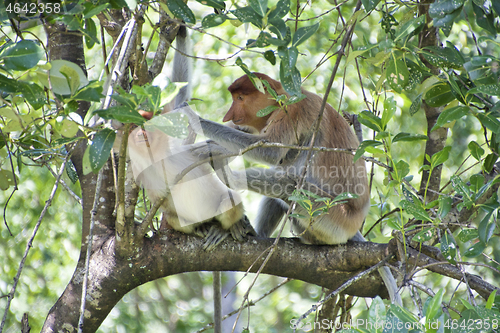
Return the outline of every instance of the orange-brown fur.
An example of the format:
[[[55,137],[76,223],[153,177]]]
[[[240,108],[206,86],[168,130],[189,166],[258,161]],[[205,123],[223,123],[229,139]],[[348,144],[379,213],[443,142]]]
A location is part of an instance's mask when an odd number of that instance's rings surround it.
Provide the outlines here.
[[[351,200],[347,203],[333,207],[329,212],[327,217],[320,217],[316,223],[322,224],[322,227],[313,225],[309,228],[304,236],[305,241],[313,243],[332,243],[345,242],[359,230],[366,215],[370,199],[364,161],[359,159],[353,166],[353,157],[349,154],[339,152],[315,153],[310,167],[314,171],[308,175],[307,180],[323,188],[334,195],[349,191],[354,193],[354,189],[363,189],[362,193],[358,193],[359,198]],[[258,131],[261,138],[270,142],[298,145],[310,144],[306,140],[311,135],[320,111],[322,100],[320,96],[302,89],[306,98],[295,104],[287,106],[285,110],[277,109],[267,116],[262,118],[255,116],[258,111],[269,105],[279,105],[268,92],[264,94],[258,91],[246,75],[236,80],[228,89],[232,94],[233,102],[223,121],[232,120],[237,126],[248,126]],[[357,148],[358,142],[356,137],[346,121],[334,108],[327,104],[325,108],[316,141],[315,146],[341,148]],[[297,165],[299,154],[293,159],[287,159],[288,149],[283,149],[279,151],[281,156],[278,166],[286,169],[292,167],[302,167]],[[280,83],[264,74],[254,73],[258,78],[267,81],[278,94],[286,94]],[[346,237],[338,237],[332,233],[337,232],[339,228],[331,228],[327,224],[335,224],[345,232]],[[303,229],[308,227],[302,223]]]

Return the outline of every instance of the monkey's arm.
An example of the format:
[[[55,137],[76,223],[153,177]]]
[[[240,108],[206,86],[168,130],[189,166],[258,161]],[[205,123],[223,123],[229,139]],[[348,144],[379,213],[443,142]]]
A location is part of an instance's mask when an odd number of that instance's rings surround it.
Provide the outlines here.
[[[182,112],[188,116],[190,124],[196,133],[201,133],[208,137],[232,152],[236,152],[260,141],[264,141],[267,139],[262,136],[249,134],[238,130],[200,117],[185,103],[180,110]],[[247,152],[245,155],[252,160],[272,165],[277,165],[287,153],[289,149],[281,148],[272,148],[258,147]]]

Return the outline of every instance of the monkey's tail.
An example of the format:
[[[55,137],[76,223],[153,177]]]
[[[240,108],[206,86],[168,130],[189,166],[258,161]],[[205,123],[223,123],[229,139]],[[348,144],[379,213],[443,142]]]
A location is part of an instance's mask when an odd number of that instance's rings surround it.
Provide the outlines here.
[[[388,291],[391,302],[400,306],[402,306],[402,300],[400,295],[398,291],[399,289],[390,269],[385,266],[378,268],[379,273],[381,276]],[[354,241],[367,242],[367,241],[362,235],[362,234],[358,231],[355,236],[350,239]]]
[[[175,99],[174,108],[187,101],[191,98],[191,89],[192,63],[191,58],[186,56],[190,51],[191,48],[189,36],[186,26],[181,25],[175,39],[176,41],[176,51],[174,56],[171,82],[185,82],[188,84],[181,89]]]

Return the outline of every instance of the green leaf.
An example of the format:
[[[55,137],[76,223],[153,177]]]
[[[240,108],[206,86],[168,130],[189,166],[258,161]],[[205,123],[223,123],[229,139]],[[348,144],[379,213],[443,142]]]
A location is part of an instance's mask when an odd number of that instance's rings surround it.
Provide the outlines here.
[[[477,85],[481,85],[498,84],[498,74],[495,65],[500,60],[490,55],[482,55],[480,56],[473,56],[470,61],[469,61],[464,64],[464,68],[466,69],[470,79]]]
[[[440,248],[443,255],[446,260],[451,263],[454,264],[456,263],[457,246],[453,238],[447,233],[445,233],[441,239],[440,242]]]
[[[116,134],[113,130],[109,129],[103,129],[95,134],[91,144],[88,148],[89,152],[89,158],[90,166],[94,173],[98,172],[106,162],[108,159],[115,140]]]
[[[362,156],[364,152],[367,147],[372,147],[380,145],[384,144],[383,143],[378,141],[368,140],[364,140],[359,146],[354,156],[354,162],[355,162]]]
[[[390,97],[385,99],[384,102],[384,108],[381,119],[381,126],[384,131],[388,122],[391,120],[397,109],[397,105],[395,100],[394,100],[393,96]]]
[[[419,65],[412,61],[408,59],[406,59],[406,65],[409,72],[408,84],[402,88],[408,92],[414,92],[421,83],[423,81],[424,73],[427,73],[427,70],[422,69]]]
[[[490,222],[490,218],[491,214],[487,214],[485,218],[483,218],[478,227],[478,234],[479,240],[486,245],[493,235],[496,225],[495,223]]]
[[[384,320],[386,316],[386,309],[383,300],[378,296],[372,300],[372,303],[369,309],[368,314],[369,321],[375,323],[380,322]]]
[[[428,140],[428,137],[425,135],[420,134],[402,133],[398,133],[393,139],[392,141],[393,143],[398,142],[410,142],[424,140]]]
[[[422,93],[418,95],[412,103],[409,109],[410,115],[412,116],[417,113],[420,109],[422,102],[422,98],[423,94]]]
[[[433,107],[437,107],[442,106],[454,100],[456,98],[451,91],[451,88],[448,83],[444,82],[439,82],[431,87],[424,95],[424,99],[429,106]]]
[[[479,189],[480,189],[483,187],[485,180],[484,176],[480,174],[475,174],[470,177],[470,186],[471,190],[475,193],[477,193]]]
[[[283,18],[290,10],[290,0],[279,0],[274,9],[270,12],[268,17],[269,21]]]
[[[78,72],[74,69],[68,66],[64,65],[58,71],[65,77],[71,93],[71,95],[74,95],[80,86],[80,81]]]
[[[152,111],[157,111],[160,109],[161,99],[161,91],[160,87],[151,85],[144,86],[145,89],[147,94],[147,101],[151,112]]]
[[[488,84],[484,85],[480,85],[471,89],[466,93],[468,94],[477,94],[479,93],[492,96],[500,96],[500,84]]]
[[[481,255],[486,247],[485,243],[479,242],[470,247],[465,251],[463,252],[463,256],[465,256],[471,258],[477,257],[477,256]]]
[[[472,156],[478,161],[482,160],[481,159],[481,158],[485,152],[483,148],[475,141],[471,141],[468,145],[468,148]]]
[[[226,7],[224,1],[216,0],[195,0],[198,2],[203,5],[211,7],[215,9],[219,9],[224,10]]]
[[[86,48],[91,49],[95,44],[99,44],[99,40],[97,38],[97,28],[93,20],[93,19],[90,18],[85,20],[85,29],[80,30],[84,33]]]
[[[392,89],[394,89],[397,93],[401,93],[404,87],[408,85],[410,74],[406,65],[402,60],[397,60],[392,56],[388,62],[386,70],[386,78],[388,82]]]
[[[43,58],[45,54],[37,41],[29,40],[22,40],[7,48],[2,53],[0,57],[4,59],[4,65],[6,69],[23,71],[32,68],[37,65],[39,61]]]
[[[433,168],[434,168],[445,162],[449,157],[449,151],[451,150],[451,146],[445,146],[442,150],[436,153],[431,157],[431,161],[430,161]]]
[[[444,288],[440,288],[434,297],[432,297],[431,302],[430,300],[425,316],[427,324],[428,323],[432,322],[438,315],[440,311],[444,290]]]
[[[188,130],[188,121],[187,116],[181,113],[167,113],[153,118],[145,123],[144,126],[145,130],[152,132],[155,130],[158,130],[172,137],[183,139],[187,137],[189,133]]]
[[[224,23],[228,18],[226,15],[222,14],[218,14],[212,13],[213,14],[206,15],[202,20],[202,27],[206,29],[213,27],[218,26]]]
[[[287,99],[285,103],[286,106],[294,104],[299,102],[306,98],[307,96],[303,94],[299,94],[301,95],[294,95]]]
[[[276,34],[277,37],[285,42],[285,46],[286,45],[290,42],[292,36],[288,36],[291,38],[286,38],[288,34],[291,34],[290,30],[286,25],[285,21],[283,19],[279,18],[275,18],[273,19],[269,19],[268,22],[270,24],[269,29],[272,33]]]
[[[395,179],[399,182],[401,182],[406,175],[408,175],[408,174],[410,170],[408,163],[402,160],[400,160],[396,163],[395,168],[397,171],[397,177],[395,171],[391,173],[393,173]]]
[[[295,47],[299,45],[305,41],[310,37],[317,31],[319,27],[319,23],[306,27],[302,27],[300,28],[294,33],[292,41],[292,46],[296,46]]]
[[[395,42],[402,38],[408,36],[425,23],[425,17],[426,16],[422,15],[418,17],[410,20],[409,20],[402,25],[399,29],[394,39]]]
[[[429,46],[420,51],[420,52],[427,61],[433,65],[440,68],[445,67],[445,68],[462,69],[464,64],[464,60],[460,52],[453,47],[447,47]]]
[[[468,242],[474,239],[477,239],[478,237],[478,233],[477,229],[469,228],[465,229],[462,229],[458,235],[458,239],[462,242]]]
[[[277,109],[279,109],[279,107],[274,105],[270,105],[265,108],[258,111],[256,115],[258,117],[264,117],[268,115]]]
[[[169,10],[178,18],[186,22],[187,23],[194,24],[196,23],[196,19],[193,13],[189,7],[181,0],[169,0],[166,2]]]
[[[87,175],[91,173],[92,171],[92,169],[90,163],[90,156],[89,152],[90,150],[90,146],[87,146],[87,148],[84,153],[82,161],[82,171],[83,175]]]
[[[429,15],[434,18],[435,17],[441,17],[445,15],[453,12],[457,9],[461,8],[464,4],[464,0],[438,0],[436,1],[430,5],[429,10]]]
[[[456,192],[462,196],[462,198],[463,202],[459,204],[457,208],[460,210],[463,206],[470,208],[473,202],[471,196],[471,192],[468,186],[457,176],[452,176],[451,179],[452,186]]]
[[[495,301],[496,294],[498,290],[496,289],[492,291],[488,298],[487,302],[485,306],[486,309],[492,309],[493,305],[494,305]]]
[[[231,12],[237,19],[244,23],[251,23],[253,24],[260,29],[264,28],[263,27],[262,21],[263,17],[255,11],[252,7],[248,6],[246,7],[242,7],[232,11]]]
[[[255,42],[257,47],[265,47],[271,44],[271,45],[280,46],[284,46],[288,43],[280,39],[272,37],[268,32],[262,32],[260,33],[258,38]]]
[[[488,173],[490,173],[492,171],[493,167],[496,162],[498,158],[498,155],[493,153],[487,155],[483,162],[483,169]]]
[[[472,1],[472,4],[473,10],[475,14],[477,25],[491,33],[494,37],[495,35],[496,37],[497,33],[495,25],[495,17],[492,11],[487,12],[482,8],[476,5],[474,1]]]
[[[19,86],[22,87],[21,90],[28,103],[30,103],[35,110],[37,110],[47,103],[45,92],[40,86],[33,83],[19,82]]]
[[[267,5],[268,1],[266,0],[248,0],[248,4],[253,8],[255,12],[264,17],[267,12]]]
[[[349,199],[354,199],[358,198],[358,195],[348,192],[344,192],[338,195],[331,201],[332,203],[336,202],[345,201]],[[316,201],[318,201],[317,199]]]
[[[495,117],[493,113],[483,113],[479,112],[475,114],[476,116],[480,121],[482,125],[494,133],[499,133],[500,131],[500,121]]]
[[[84,16],[83,17],[84,19],[88,19],[100,13],[110,6],[108,3],[103,3],[105,4],[97,5],[93,5],[93,4],[87,9],[83,12]]]
[[[381,1],[379,0],[362,0],[362,3],[367,13],[374,9],[378,4]]]
[[[421,206],[406,200],[401,200],[400,203],[401,208],[407,212],[408,213],[414,216],[415,219],[419,220],[432,222],[432,220],[429,216],[428,214]]]
[[[11,186],[15,185],[14,178],[14,177],[18,178],[10,171],[6,170],[1,170],[0,168],[0,190],[6,191],[4,190],[6,190]]]
[[[381,119],[372,113],[368,111],[362,111],[358,116],[358,121],[365,126],[377,132],[383,131],[382,130],[382,123]]]
[[[436,230],[432,227],[428,227],[419,232],[414,236],[412,240],[420,243],[428,241],[432,239],[434,235],[434,230]]]
[[[79,129],[79,128],[78,124],[71,120],[67,118],[66,118],[62,121],[61,126],[58,131],[63,137],[70,138],[75,137]]]
[[[296,67],[290,68],[287,62],[291,60],[281,58],[280,67],[280,81],[283,87],[289,94],[293,95],[297,95],[301,94],[301,80],[300,73]],[[292,54],[292,52],[289,53]]]
[[[103,88],[100,84],[102,82],[95,82],[87,86],[78,91],[72,98],[74,100],[80,100],[92,102],[100,102],[101,98],[102,98],[106,97],[102,94]]]
[[[438,199],[439,204],[438,213],[439,218],[442,219],[448,214],[452,207],[453,201],[451,197],[441,195]]]
[[[49,73],[37,71],[37,74],[40,81],[45,87],[50,88],[49,83],[49,75],[50,73],[50,78],[51,86],[54,92],[54,93],[62,95],[69,95],[73,92],[70,90],[76,86],[76,76],[79,81],[78,87],[82,87],[87,85],[88,81],[83,71],[79,66],[74,63],[64,60],[55,60],[50,62],[51,66]],[[71,88],[68,82],[68,78],[69,79],[72,85]],[[62,74],[61,70],[65,71],[66,74]],[[67,79],[66,75],[70,75],[68,77]],[[72,68],[72,71],[68,70]]]
[[[275,51],[269,50],[264,53],[264,58],[269,61],[272,65],[275,65],[276,63],[276,57],[274,52]]]
[[[120,106],[111,107],[104,110],[97,110],[93,113],[98,115],[104,119],[114,119],[119,121],[123,123],[133,123],[138,125],[142,125],[146,120],[135,110],[127,107],[122,105]]]
[[[66,164],[65,171],[72,183],[75,184],[78,179],[78,175],[75,167],[73,163],[72,163],[70,159]]]
[[[0,73],[0,92],[4,92],[10,94],[14,94],[18,92],[19,92],[19,85],[17,81],[12,79],[8,78]]]
[[[469,113],[470,108],[465,106],[454,106],[456,107],[446,108],[440,113],[436,123],[431,130],[432,131],[439,128],[443,127],[459,119],[460,119]]]

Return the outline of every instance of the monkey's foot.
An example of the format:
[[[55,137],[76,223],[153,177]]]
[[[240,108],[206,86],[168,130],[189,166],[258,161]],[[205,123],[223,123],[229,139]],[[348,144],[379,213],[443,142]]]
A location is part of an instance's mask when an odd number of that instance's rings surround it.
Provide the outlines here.
[[[195,233],[197,235],[204,238],[203,249],[206,251],[211,251],[231,234],[227,231],[222,229],[215,224],[210,223],[206,223],[196,228]]]
[[[245,239],[247,235],[256,236],[257,234],[246,216],[243,216],[239,221],[234,224],[227,230],[222,229],[218,223],[213,222],[209,223],[205,223],[199,226],[195,229],[194,234],[200,237],[204,238],[203,249],[206,251],[211,251],[230,235],[237,241],[241,242]]]
[[[234,239],[240,242],[241,242],[245,239],[247,235],[254,236],[258,235],[250,223],[246,215],[244,215],[239,221],[232,225],[229,229],[229,231]]]

